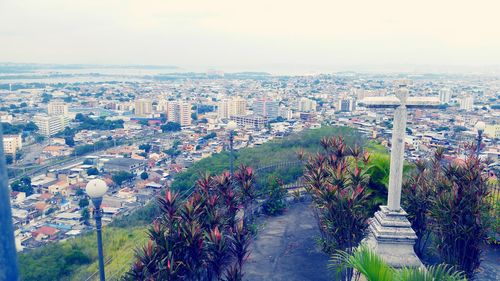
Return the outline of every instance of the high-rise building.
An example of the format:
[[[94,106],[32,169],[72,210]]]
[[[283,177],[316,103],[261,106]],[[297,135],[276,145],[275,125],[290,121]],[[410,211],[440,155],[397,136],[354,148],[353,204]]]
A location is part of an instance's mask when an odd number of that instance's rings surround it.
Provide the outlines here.
[[[152,101],[148,99],[139,99],[135,101],[135,105],[134,112],[136,116],[142,116],[144,117],[149,115],[152,114]]]
[[[236,97],[238,98],[231,99],[227,99],[223,100],[218,103],[218,118],[221,119],[228,119],[232,116],[241,116],[246,115],[246,108],[247,104],[246,100],[240,97]]]
[[[167,113],[166,111],[167,120],[171,122],[175,122],[180,124],[182,126],[187,126],[191,125],[191,108],[192,108],[191,104],[187,102],[183,102],[169,101],[167,105]]]
[[[459,100],[460,110],[471,111],[473,110],[474,102],[474,100],[472,96],[467,96],[460,99]]]
[[[353,99],[347,98],[349,99],[343,99],[339,100],[339,104],[338,109],[339,110],[342,112],[351,112],[355,110],[355,102]]]
[[[314,100],[304,97],[303,97],[299,100],[298,105],[298,110],[301,112],[315,112],[316,110],[317,102]]]
[[[279,103],[278,101],[274,101],[267,99],[259,99],[261,100],[256,100],[253,105],[253,108],[254,114],[269,118],[270,119],[274,119],[278,117],[279,115]]]
[[[34,122],[38,127],[41,134],[49,137],[63,130],[69,124],[69,120],[67,116],[63,115],[55,116],[50,116],[38,115],[34,117]]]
[[[4,135],[3,137],[3,141],[4,153],[6,154],[15,155],[18,150],[22,148],[22,138],[20,134],[18,135]]]
[[[68,106],[65,102],[59,101],[53,101],[48,104],[48,115],[50,116],[67,115],[68,113]]]
[[[184,102],[180,102],[178,105],[179,115],[179,119],[178,123],[182,126],[187,126],[191,125],[191,109],[192,107],[190,103]]]
[[[448,88],[443,88],[439,91],[439,95],[440,103],[443,104],[449,104],[451,99],[452,93],[452,91]]]
[[[486,126],[484,131],[485,135],[491,138],[493,138],[500,139],[500,124],[494,124],[492,125],[488,125]]]

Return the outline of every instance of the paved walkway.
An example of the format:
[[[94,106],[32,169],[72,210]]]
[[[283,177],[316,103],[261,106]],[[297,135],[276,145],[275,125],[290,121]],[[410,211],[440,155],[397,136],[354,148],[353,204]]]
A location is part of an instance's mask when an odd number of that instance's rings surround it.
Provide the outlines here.
[[[249,259],[244,267],[245,272],[244,281],[328,281],[335,280],[327,268],[329,257],[316,246],[316,240],[319,236],[315,218],[307,203],[292,203],[287,211],[281,216],[265,218],[256,238],[251,245],[251,253]],[[498,246],[490,246],[486,251],[480,271],[476,276],[476,280],[500,280],[500,251]]]
[[[264,224],[260,227],[256,238],[251,247],[251,254],[244,268],[245,272],[244,280],[249,281],[328,281],[332,279],[327,268],[329,257],[320,250],[316,245],[316,240],[319,236],[316,221],[313,214],[309,208],[309,203],[292,203],[289,208],[282,216],[264,218]]]

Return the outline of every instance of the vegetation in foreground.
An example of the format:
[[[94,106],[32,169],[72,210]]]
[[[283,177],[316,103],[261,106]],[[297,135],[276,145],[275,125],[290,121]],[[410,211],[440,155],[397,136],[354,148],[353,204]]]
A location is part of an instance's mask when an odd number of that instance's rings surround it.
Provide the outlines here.
[[[480,266],[482,252],[487,241],[492,218],[491,213],[491,199],[489,195],[490,189],[485,163],[477,156],[475,146],[472,145],[466,160],[458,160],[447,163],[444,159],[444,149],[436,149],[434,160],[417,162],[415,172],[408,180],[403,189],[403,201],[405,209],[409,214],[409,219],[418,237],[415,250],[420,257],[430,254],[427,245],[431,244],[437,250],[438,258],[444,262],[454,266],[465,272],[470,279]]]
[[[252,202],[255,198],[255,184],[254,175],[251,168],[242,165],[233,177],[227,172],[215,177],[207,175],[197,180],[197,187],[194,193],[184,200],[178,194],[167,190],[164,198],[158,199],[161,211],[161,215],[154,221],[148,232],[149,240],[147,244],[136,253],[136,260],[123,280],[163,280],[167,281],[182,280],[218,280],[235,281],[243,279],[243,266],[249,254],[249,248],[251,237],[247,227],[248,215],[251,211]],[[244,212],[244,216],[237,217],[239,212]]]
[[[339,275],[347,269],[356,269],[358,281],[361,274],[367,281],[421,281],[432,280],[455,281],[463,281],[467,280],[464,273],[454,270],[454,268],[443,264],[439,265],[430,266],[426,268],[409,268],[395,269],[383,261],[381,257],[365,246],[360,246],[351,253],[341,251],[333,256],[330,265],[333,270]]]
[[[89,233],[65,242],[55,243],[20,254],[19,262],[22,276],[22,280],[79,280],[84,279],[97,271],[97,253],[95,245],[95,233]],[[308,130],[252,148],[243,148],[236,153],[236,164],[256,162],[256,166],[263,166],[283,161],[297,161],[297,151],[302,150],[312,153],[316,153],[321,149],[319,141],[322,137],[342,135],[347,143],[351,144],[363,140],[354,129],[345,127],[325,127],[318,129]],[[118,270],[124,271],[130,266],[133,256],[133,252],[139,238],[144,242],[147,238],[143,226],[150,224],[161,212],[156,204],[150,203],[128,215],[114,220],[111,224],[104,228],[105,259],[110,261],[106,264],[106,274],[109,276]],[[229,158],[227,153],[223,152],[195,163],[191,168],[175,177],[172,190],[181,192],[192,186],[201,173],[217,174],[228,169]],[[66,257],[62,254],[62,248],[68,249],[80,247],[91,260],[85,260],[77,266],[60,270],[61,262]],[[302,167],[288,167],[258,174],[258,178],[278,177],[285,183],[291,183],[303,173]],[[121,237],[125,235],[131,235],[127,242],[122,244],[113,242],[113,237]],[[370,150],[384,151],[383,147],[369,142]],[[381,165],[388,165],[388,157],[381,161],[386,163]],[[107,247],[111,244],[117,245],[117,247]]]
[[[369,163],[369,155],[356,146],[349,148],[341,137],[323,138],[321,144],[323,148],[323,152],[310,157],[306,166],[305,176],[308,190],[312,196],[321,235],[321,245],[325,253],[332,254],[339,249],[350,254],[364,237],[368,226],[367,221],[372,214],[366,207],[369,199],[368,190],[369,177],[366,171],[366,167]],[[353,276],[353,269],[347,267],[341,272],[340,280],[351,280]]]

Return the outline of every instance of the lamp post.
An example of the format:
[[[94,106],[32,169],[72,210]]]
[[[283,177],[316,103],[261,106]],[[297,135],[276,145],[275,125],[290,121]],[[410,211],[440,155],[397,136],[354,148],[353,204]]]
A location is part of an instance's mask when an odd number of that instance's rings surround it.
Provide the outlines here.
[[[478,158],[481,150],[482,135],[485,129],[486,125],[484,122],[480,121],[478,121],[475,126],[475,128],[477,131],[478,135],[477,139],[477,143],[476,152]]]
[[[102,211],[101,206],[102,200],[104,195],[108,189],[107,184],[103,180],[99,179],[93,179],[88,182],[86,186],[86,192],[92,200],[94,207],[94,212],[93,212],[96,223],[97,240],[98,252],[99,265],[100,281],[105,281],[104,263],[102,241],[102,233],[101,229],[102,225]]]
[[[229,121],[227,127],[227,128],[229,131],[229,135],[230,153],[230,174],[232,178],[234,171],[234,151],[233,147],[234,135],[234,131],[237,127],[237,125],[235,121]]]

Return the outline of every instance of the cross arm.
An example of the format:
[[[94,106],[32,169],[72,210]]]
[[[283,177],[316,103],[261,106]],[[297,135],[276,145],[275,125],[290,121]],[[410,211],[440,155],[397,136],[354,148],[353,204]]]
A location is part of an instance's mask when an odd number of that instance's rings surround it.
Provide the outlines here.
[[[395,108],[401,105],[401,102],[396,96],[392,95],[391,96],[375,97],[367,97],[360,101],[365,107],[374,108]],[[438,108],[440,104],[439,98],[435,97],[408,97],[405,105],[409,108]]]

